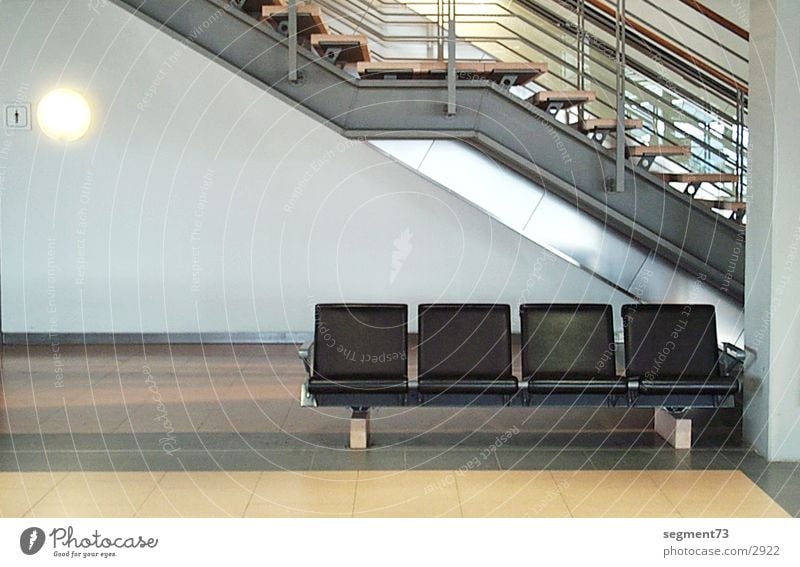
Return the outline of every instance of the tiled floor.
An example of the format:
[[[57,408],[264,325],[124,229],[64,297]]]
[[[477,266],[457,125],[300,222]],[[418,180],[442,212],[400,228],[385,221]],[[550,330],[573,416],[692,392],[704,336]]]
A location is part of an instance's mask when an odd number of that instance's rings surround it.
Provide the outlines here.
[[[51,517],[482,517],[788,517],[787,513],[739,471],[451,471],[196,472],[46,473],[0,473],[0,516]]]
[[[795,464],[769,463],[740,447],[736,412],[729,410],[693,414],[700,436],[693,451],[674,451],[652,432],[651,414],[644,410],[575,408],[411,408],[373,411],[373,449],[353,452],[346,448],[349,412],[343,408],[300,408],[298,398],[304,374],[294,346],[170,346],[62,347],[56,359],[50,347],[4,347],[0,383],[0,508],[2,515],[202,515],[217,516],[366,515],[545,515],[773,515],[781,512],[769,496],[793,516],[800,516],[800,468]],[[512,429],[517,432],[498,445],[499,435]]]

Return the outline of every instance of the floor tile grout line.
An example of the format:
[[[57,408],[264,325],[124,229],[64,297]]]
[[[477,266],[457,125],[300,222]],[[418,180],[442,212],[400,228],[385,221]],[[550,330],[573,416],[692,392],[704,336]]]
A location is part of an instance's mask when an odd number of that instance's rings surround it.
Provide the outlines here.
[[[246,517],[251,504],[264,476],[264,471],[259,471],[259,474],[253,487],[250,492],[250,497],[249,497],[241,516],[242,518]]]
[[[668,496],[668,495],[662,488],[655,480],[654,475],[654,471],[650,470],[643,470],[641,475],[648,479],[651,484],[655,487],[657,493],[661,494],[665,500],[669,503],[673,510],[679,517],[683,518],[684,516],[678,508],[678,507]]]
[[[571,518],[576,518],[564,495],[561,488],[558,483],[554,473],[556,471],[548,470],[547,473],[550,477],[562,502],[567,510]]]
[[[355,518],[357,497],[359,488],[361,484],[361,470],[356,468],[356,480],[355,487],[353,495],[353,500],[351,512],[351,518]]]
[[[31,511],[38,505],[59,485],[65,480],[69,472],[63,472],[63,476],[46,491],[35,503],[31,504],[29,499],[28,502],[30,505],[27,510],[23,514],[23,516]],[[26,473],[19,472],[21,475]],[[54,473],[50,472],[51,476]],[[24,479],[23,482],[24,485]]]
[[[454,474],[454,482],[456,493],[457,500],[459,508],[460,517],[463,518],[465,517],[464,513],[464,509],[461,497],[458,480],[459,476],[456,471],[445,471],[449,474]]]
[[[160,485],[161,481],[166,474],[166,471],[161,471],[158,477],[153,484],[151,489],[146,496],[142,500],[138,507],[134,512],[133,517],[137,517],[142,508],[151,496]],[[152,471],[148,471],[152,475],[153,477]]]

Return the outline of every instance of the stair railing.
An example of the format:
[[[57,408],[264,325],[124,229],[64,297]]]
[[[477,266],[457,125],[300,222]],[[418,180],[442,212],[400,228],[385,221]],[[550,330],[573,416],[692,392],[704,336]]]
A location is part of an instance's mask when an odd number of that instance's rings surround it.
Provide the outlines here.
[[[547,61],[551,71],[530,88],[512,88],[518,95],[527,96],[538,90],[588,89],[597,91],[599,99],[561,117],[571,122],[581,118],[643,118],[644,128],[617,138],[639,144],[691,142],[694,151],[685,168],[677,161],[661,161],[667,171],[678,173],[685,169],[713,173],[736,173],[741,180],[733,189],[717,185],[703,189],[712,198],[745,200],[747,87],[736,79],[720,80],[720,70],[705,65],[677,64],[675,54],[660,55],[667,48],[650,40],[651,30],[645,35],[629,13],[623,19],[627,45],[636,51],[626,55],[624,112],[620,112],[616,42],[610,43],[607,38],[616,37],[616,25],[602,21],[605,11],[597,7],[605,0],[488,0],[480,2],[444,0],[306,0],[320,6],[332,31],[340,33],[362,33],[369,37],[373,56],[378,59],[448,58],[448,114],[457,111],[454,60]]]

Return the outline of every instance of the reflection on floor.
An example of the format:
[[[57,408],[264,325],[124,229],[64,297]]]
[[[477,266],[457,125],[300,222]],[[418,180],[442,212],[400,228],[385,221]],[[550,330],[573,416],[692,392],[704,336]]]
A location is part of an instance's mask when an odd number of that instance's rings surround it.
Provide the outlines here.
[[[244,472],[0,473],[0,516],[51,517],[480,517],[788,517],[787,513],[740,471],[369,471],[285,472]]]
[[[300,513],[396,515],[420,513],[424,490],[427,514],[484,515],[619,515],[649,514],[770,515],[780,512],[766,494],[794,516],[800,516],[800,473],[796,464],[769,463],[740,447],[736,414],[728,410],[694,414],[699,436],[693,451],[675,451],[653,434],[648,411],[604,408],[542,408],[384,409],[373,413],[374,449],[362,452],[346,450],[349,412],[343,408],[300,408],[297,400],[304,375],[293,345],[70,347],[4,347],[0,389],[0,507],[3,515],[59,515],[59,506],[75,514],[216,515],[288,515]],[[684,498],[682,491],[687,485],[697,489]]]

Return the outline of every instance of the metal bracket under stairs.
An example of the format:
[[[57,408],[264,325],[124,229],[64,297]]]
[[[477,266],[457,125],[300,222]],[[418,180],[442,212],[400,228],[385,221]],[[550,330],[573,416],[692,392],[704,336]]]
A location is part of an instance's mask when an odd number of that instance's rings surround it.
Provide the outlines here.
[[[288,81],[288,41],[266,24],[257,25],[253,19],[220,0],[159,0],[111,0],[255,84],[285,100],[347,137],[417,137],[432,138],[457,136],[502,160],[505,164],[623,234],[655,251],[663,258],[700,277],[740,302],[744,292],[744,261],[738,260],[742,243],[741,226],[722,217],[666,185],[662,179],[628,163],[625,168],[624,193],[607,193],[606,178],[617,176],[614,156],[573,127],[559,123],[540,109],[510,94],[507,89],[487,81],[458,81],[458,114],[447,116],[448,104],[452,103],[446,80],[359,80],[307,49],[298,49],[297,65],[304,70],[303,82]]]

